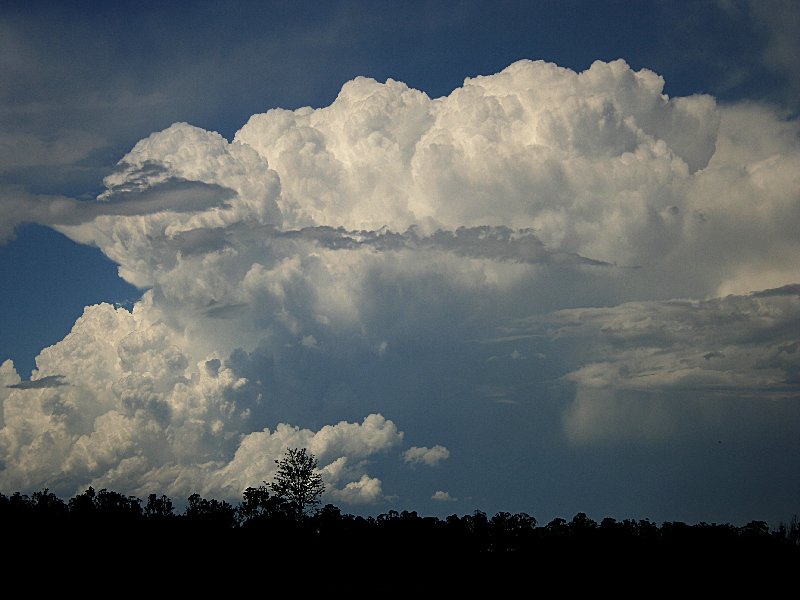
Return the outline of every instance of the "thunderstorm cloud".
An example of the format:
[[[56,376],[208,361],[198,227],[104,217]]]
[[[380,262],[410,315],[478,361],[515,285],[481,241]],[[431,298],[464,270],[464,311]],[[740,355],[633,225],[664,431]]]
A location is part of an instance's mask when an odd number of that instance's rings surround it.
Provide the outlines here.
[[[690,420],[699,427],[720,417],[719,394],[730,393],[743,403],[798,397],[800,381],[800,272],[800,140],[797,123],[760,104],[719,104],[708,94],[669,98],[660,75],[622,62],[597,62],[580,74],[553,64],[523,60],[494,75],[471,78],[447,96],[435,99],[398,81],[360,77],[345,83],[335,101],[323,108],[275,109],[251,117],[232,139],[179,122],[138,142],[105,180],[106,190],[94,202],[0,190],[1,238],[11,237],[15,223],[36,222],[51,226],[79,243],[96,245],[143,294],[131,310],[103,304],[87,307],[66,338],[40,352],[31,382],[22,382],[10,360],[0,366],[0,485],[5,489],[49,488],[69,495],[90,485],[132,493],[209,494],[231,498],[273,476],[275,459],[288,447],[306,447],[317,456],[329,499],[366,506],[404,493],[381,478],[398,463],[439,467],[413,470],[415,475],[447,478],[452,434],[430,423],[456,422],[475,436],[504,436],[501,426],[472,415],[468,390],[507,410],[552,398],[567,399],[557,414],[563,443],[578,446],[664,439]],[[467,495],[443,480],[428,487]],[[436,491],[433,501],[455,500],[448,492]]]

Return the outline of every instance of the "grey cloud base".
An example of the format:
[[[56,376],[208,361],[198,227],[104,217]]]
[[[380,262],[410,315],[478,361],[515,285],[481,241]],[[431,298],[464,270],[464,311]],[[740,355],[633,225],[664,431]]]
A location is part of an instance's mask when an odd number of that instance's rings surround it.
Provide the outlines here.
[[[729,487],[724,457],[678,470],[722,423],[730,423],[736,453],[759,446],[765,428],[778,428],[761,449],[764,460],[797,466],[798,326],[800,151],[797,122],[782,120],[768,106],[717,106],[712,97],[667,98],[660,76],[615,60],[578,73],[542,62],[519,61],[498,74],[469,80],[447,97],[433,99],[398,82],[359,78],[347,83],[331,106],[255,114],[232,140],[180,122],[139,142],[106,179],[107,191],[86,209],[65,199],[58,219],[33,215],[79,242],[97,245],[144,294],[131,311],[106,305],[88,306],[68,337],[40,353],[31,382],[22,382],[8,360],[0,370],[2,488],[50,488],[70,495],[88,485],[133,493],[208,494],[230,498],[270,477],[285,447],[306,446],[318,456],[331,501],[362,507],[407,506],[415,510],[523,510],[540,516],[590,510],[579,504],[592,496],[596,510],[625,511],[619,490],[636,489],[668,518],[703,514],[702,493],[688,492],[692,480],[708,476],[718,488],[702,487],[711,507]],[[742,467],[749,491],[762,486],[769,470],[753,459]],[[668,479],[648,475],[649,461],[678,439],[683,449],[654,470]],[[789,494],[778,494],[769,506],[775,515],[789,505]],[[747,493],[730,518],[747,513]],[[786,489],[800,488],[798,476],[789,474]],[[750,423],[737,421],[735,410],[750,415]],[[25,214],[25,203],[7,210]]]

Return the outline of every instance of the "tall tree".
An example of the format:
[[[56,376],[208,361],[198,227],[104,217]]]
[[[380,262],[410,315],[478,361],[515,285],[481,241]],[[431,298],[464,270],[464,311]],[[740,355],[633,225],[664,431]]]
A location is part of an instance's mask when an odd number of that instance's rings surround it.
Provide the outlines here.
[[[318,463],[316,457],[305,449],[288,448],[282,459],[276,461],[278,469],[270,486],[274,493],[288,502],[293,507],[298,518],[302,517],[320,502],[320,498],[324,491],[324,484],[320,475],[317,471]]]

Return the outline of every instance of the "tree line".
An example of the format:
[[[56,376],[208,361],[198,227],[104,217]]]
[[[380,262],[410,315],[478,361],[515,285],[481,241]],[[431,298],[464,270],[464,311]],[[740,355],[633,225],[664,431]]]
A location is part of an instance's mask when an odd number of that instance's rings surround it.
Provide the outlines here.
[[[454,514],[444,518],[421,516],[415,511],[389,511],[373,517],[344,513],[332,503],[319,507],[324,486],[316,470],[316,459],[304,450],[288,450],[272,482],[246,489],[237,504],[192,494],[180,513],[167,495],[150,494],[145,500],[106,489],[96,490],[91,487],[66,502],[47,489],[28,495],[16,492],[8,496],[0,492],[0,530],[5,541],[22,547],[43,539],[86,539],[102,545],[121,544],[130,550],[168,542],[173,550],[215,545],[257,544],[283,552],[318,550],[339,553],[441,554],[450,556],[525,557],[546,558],[613,555],[634,558],[644,556],[723,557],[752,557],[787,560],[800,565],[800,526],[796,517],[772,529],[763,521],[753,521],[745,525],[669,522],[659,524],[645,520],[605,518],[599,523],[580,512],[570,520],[556,518],[543,525],[526,513],[499,512],[491,516],[479,510],[461,516]]]

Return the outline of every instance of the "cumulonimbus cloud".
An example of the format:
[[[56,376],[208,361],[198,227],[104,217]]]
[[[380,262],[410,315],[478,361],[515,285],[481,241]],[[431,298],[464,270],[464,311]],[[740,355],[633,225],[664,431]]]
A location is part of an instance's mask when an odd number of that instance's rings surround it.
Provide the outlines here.
[[[330,107],[272,110],[252,117],[232,139],[181,122],[142,140],[123,158],[97,202],[31,198],[3,203],[12,224],[28,219],[51,225],[77,242],[94,244],[119,265],[119,275],[144,291],[131,311],[104,305],[88,307],[65,339],[41,352],[31,383],[21,382],[10,362],[2,363],[1,482],[4,488],[29,489],[44,486],[70,494],[89,484],[132,492],[217,493],[231,497],[271,476],[275,458],[287,447],[303,445],[319,456],[331,496],[352,503],[380,501],[392,493],[375,474],[386,451],[402,445],[404,431],[416,428],[426,415],[398,407],[418,401],[382,387],[382,381],[405,381],[438,359],[436,376],[489,389],[489,369],[512,368],[490,357],[512,356],[519,389],[539,377],[544,356],[564,370],[552,379],[576,394],[563,419],[569,439],[586,440],[591,410],[614,410],[599,394],[736,384],[739,371],[766,386],[795,385],[792,343],[767,327],[765,314],[794,324],[792,288],[760,296],[751,292],[798,283],[799,125],[758,104],[720,106],[708,95],[668,98],[660,75],[619,62],[597,62],[581,73],[539,61],[521,61],[494,75],[473,78],[445,98],[432,98],[399,82],[358,78],[346,84]],[[407,463],[441,464],[449,451],[432,439],[405,451]],[[734,339],[714,320],[732,306],[743,307],[744,337]],[[434,395],[443,410],[461,411],[457,397]],[[513,405],[501,388],[489,391]],[[395,425],[394,410],[408,419]],[[460,361],[480,366],[467,372]],[[591,350],[606,359],[586,359]]]

